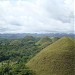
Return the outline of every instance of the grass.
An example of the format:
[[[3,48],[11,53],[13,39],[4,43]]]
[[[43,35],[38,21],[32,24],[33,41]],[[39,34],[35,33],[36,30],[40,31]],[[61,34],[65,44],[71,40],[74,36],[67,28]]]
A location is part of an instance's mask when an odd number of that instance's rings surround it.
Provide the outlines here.
[[[50,45],[44,49],[29,61],[26,65],[32,70],[37,74],[35,75],[75,75],[75,49],[74,40],[70,39],[72,38],[66,37],[64,37],[60,39],[54,43]]]
[[[42,48],[44,48],[52,43],[52,40],[48,37],[47,36],[42,38],[35,44],[38,45]]]

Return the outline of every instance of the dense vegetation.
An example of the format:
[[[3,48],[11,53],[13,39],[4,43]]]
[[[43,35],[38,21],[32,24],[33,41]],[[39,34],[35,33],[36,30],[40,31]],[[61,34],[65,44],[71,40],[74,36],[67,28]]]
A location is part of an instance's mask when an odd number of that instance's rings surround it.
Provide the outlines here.
[[[35,74],[31,71],[33,70],[31,70],[25,66],[25,62],[26,63],[34,56],[44,48],[46,47],[55,41],[59,39],[60,38],[50,38],[46,37],[42,38],[38,37],[26,36],[25,38],[21,39],[0,39],[0,75],[33,75]]]

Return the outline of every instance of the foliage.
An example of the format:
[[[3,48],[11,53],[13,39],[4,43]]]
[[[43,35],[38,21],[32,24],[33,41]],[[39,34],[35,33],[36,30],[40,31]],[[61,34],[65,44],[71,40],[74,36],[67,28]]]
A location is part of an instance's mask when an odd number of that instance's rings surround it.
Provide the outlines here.
[[[9,63],[5,63],[1,65],[0,70],[0,75],[33,75],[34,73],[26,67],[25,68],[25,64],[22,64],[24,63],[9,65],[12,63],[7,64]]]
[[[52,43],[52,39],[48,38],[50,37],[39,38],[41,37],[26,36],[25,38],[19,39],[0,39],[0,75],[34,75],[32,74],[36,75],[31,71],[33,70],[31,70],[24,65],[34,56],[44,48],[51,44]]]

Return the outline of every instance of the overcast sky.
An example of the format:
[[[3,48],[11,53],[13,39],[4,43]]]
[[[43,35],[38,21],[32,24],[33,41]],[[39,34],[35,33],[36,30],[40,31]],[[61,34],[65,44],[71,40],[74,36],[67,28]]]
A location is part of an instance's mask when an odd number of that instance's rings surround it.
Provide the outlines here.
[[[0,33],[26,33],[30,32],[28,33],[39,32],[37,33],[46,32],[64,32],[68,33],[70,32],[74,32],[74,0],[0,0]]]

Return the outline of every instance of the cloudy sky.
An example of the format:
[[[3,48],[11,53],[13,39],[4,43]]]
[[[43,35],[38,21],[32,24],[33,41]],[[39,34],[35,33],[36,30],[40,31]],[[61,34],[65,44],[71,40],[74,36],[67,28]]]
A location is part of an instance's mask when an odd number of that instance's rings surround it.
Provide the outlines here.
[[[0,33],[28,33],[39,32],[37,33],[46,32],[64,32],[68,33],[70,32],[74,32],[74,6],[75,8],[74,4],[74,0],[0,0]]]

